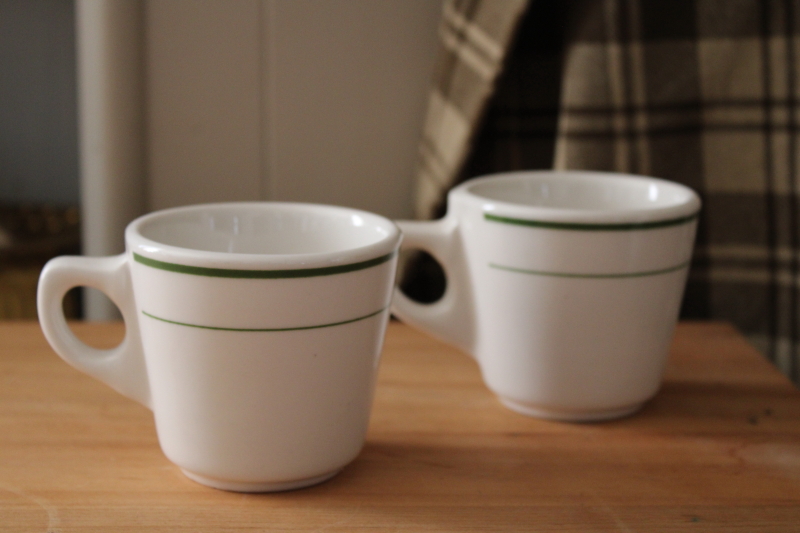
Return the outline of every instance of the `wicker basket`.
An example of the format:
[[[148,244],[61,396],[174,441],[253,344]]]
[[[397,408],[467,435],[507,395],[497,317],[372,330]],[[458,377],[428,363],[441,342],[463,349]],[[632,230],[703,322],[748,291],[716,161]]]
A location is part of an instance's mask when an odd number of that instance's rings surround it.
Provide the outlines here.
[[[19,205],[0,205],[0,280],[0,320],[19,319],[33,319],[37,318],[36,301],[36,291],[40,272],[47,260],[58,255],[79,253],[79,219],[77,207],[63,207]],[[65,297],[64,306],[67,317],[76,318],[80,316],[80,294],[74,290]]]

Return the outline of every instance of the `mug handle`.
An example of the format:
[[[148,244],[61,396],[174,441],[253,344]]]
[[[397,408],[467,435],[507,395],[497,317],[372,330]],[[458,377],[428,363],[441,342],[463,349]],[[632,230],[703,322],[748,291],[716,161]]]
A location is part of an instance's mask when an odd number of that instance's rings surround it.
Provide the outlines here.
[[[403,234],[401,249],[419,249],[432,255],[443,267],[446,278],[446,287],[443,297],[432,304],[421,304],[410,299],[395,286],[391,310],[400,320],[464,351],[474,356],[474,331],[475,317],[473,300],[466,270],[466,262],[457,221],[454,216],[434,221],[396,221]]]
[[[100,258],[75,256],[63,256],[52,259],[45,266],[40,276],[37,293],[37,305],[40,324],[46,338],[58,355],[73,367],[105,383],[121,394],[151,408],[151,399],[132,288],[130,272],[126,255],[122,254],[117,256]],[[105,293],[120,308],[126,327],[125,337],[118,347],[110,349],[98,349],[88,346],[77,338],[69,328],[64,315],[62,301],[68,290],[80,286],[92,287]]]

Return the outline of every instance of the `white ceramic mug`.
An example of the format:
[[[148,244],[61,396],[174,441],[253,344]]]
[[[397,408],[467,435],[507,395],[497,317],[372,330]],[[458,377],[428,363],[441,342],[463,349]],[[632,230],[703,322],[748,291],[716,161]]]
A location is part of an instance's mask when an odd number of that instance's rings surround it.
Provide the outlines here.
[[[607,173],[584,172],[531,171],[495,175],[466,182],[449,192],[447,215],[433,222],[398,222],[404,234],[404,248],[421,249],[433,255],[443,266],[447,279],[445,295],[433,304],[418,304],[396,290],[391,310],[402,320],[468,352],[477,360],[487,386],[511,409],[527,415],[560,420],[587,421],[615,418],[635,412],[659,387],[685,287],[700,204],[698,196],[686,186],[654,178]]]
[[[393,222],[371,213],[338,207],[287,203],[233,203],[183,207],[148,214],[132,222],[126,229],[126,254],[107,258],[59,257],[46,264],[38,286],[39,321],[50,344],[64,360],[153,410],[160,444],[166,456],[192,479],[212,487],[245,492],[284,490],[311,485],[330,478],[359,454],[366,433],[396,267],[400,233]],[[114,350],[96,350],[79,341],[67,326],[61,307],[64,294],[74,286],[90,286],[105,292],[120,308],[127,327],[124,342]]]

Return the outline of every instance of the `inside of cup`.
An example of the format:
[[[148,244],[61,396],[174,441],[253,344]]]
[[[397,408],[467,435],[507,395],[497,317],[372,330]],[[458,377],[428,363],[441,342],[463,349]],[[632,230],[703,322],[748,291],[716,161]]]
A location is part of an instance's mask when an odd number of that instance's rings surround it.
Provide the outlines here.
[[[525,206],[588,211],[599,211],[648,210],[680,206],[692,201],[694,194],[691,190],[678,184],[658,179],[600,173],[533,172],[483,180],[469,187],[470,193],[486,199]]]
[[[359,248],[379,242],[391,234],[393,230],[390,222],[382,217],[359,211],[343,208],[297,204],[264,204],[219,205],[199,206],[168,211],[146,220],[139,228],[139,232],[143,237],[161,244],[195,250],[230,253],[284,255],[328,253]]]

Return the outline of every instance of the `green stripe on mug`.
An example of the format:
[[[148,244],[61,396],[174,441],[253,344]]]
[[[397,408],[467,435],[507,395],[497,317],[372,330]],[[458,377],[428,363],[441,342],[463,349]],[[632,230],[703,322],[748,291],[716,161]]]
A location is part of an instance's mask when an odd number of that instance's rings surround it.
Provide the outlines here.
[[[161,261],[142,256],[134,252],[133,255],[136,262],[154,268],[177,273],[202,276],[228,278],[257,279],[274,279],[301,278],[333,275],[361,270],[382,264],[393,258],[394,252],[372,259],[356,263],[315,268],[276,270],[255,270],[215,268],[192,266]]]
[[[520,219],[496,215],[489,213],[484,213],[484,219],[493,222],[539,228],[548,229],[583,231],[630,231],[655,229],[686,224],[690,223],[698,217],[699,213],[695,213],[687,216],[663,220],[647,222],[623,223],[602,223],[598,224],[588,223],[557,222]]]
[[[524,269],[489,263],[490,268],[511,272],[532,275],[541,276],[571,278],[606,279],[632,278],[653,276],[665,274],[680,270],[689,266],[690,260],[674,266],[655,270],[625,273],[592,274],[556,272]]]
[[[388,306],[363,316],[338,322],[307,326],[288,327],[278,328],[241,328],[223,327],[203,325],[186,323],[167,319],[153,315],[143,310],[141,313],[150,318],[163,322],[175,325],[210,330],[221,331],[244,332],[276,332],[297,331],[326,328],[358,322],[378,315],[388,309]]]

